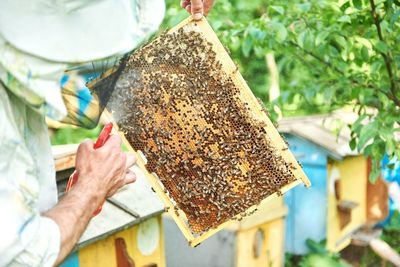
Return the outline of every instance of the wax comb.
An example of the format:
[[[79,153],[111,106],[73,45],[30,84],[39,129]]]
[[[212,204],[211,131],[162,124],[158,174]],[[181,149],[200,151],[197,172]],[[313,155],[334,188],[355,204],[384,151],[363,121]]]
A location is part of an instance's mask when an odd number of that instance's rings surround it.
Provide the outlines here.
[[[191,246],[195,246],[234,220],[238,220],[254,212],[261,201],[277,197],[298,184],[310,185],[309,181],[282,138],[249,88],[225,49],[205,19],[196,22],[188,18],[178,25],[124,58],[120,66],[110,71],[89,85],[114,119],[127,144],[139,157],[138,164],[144,172]]]

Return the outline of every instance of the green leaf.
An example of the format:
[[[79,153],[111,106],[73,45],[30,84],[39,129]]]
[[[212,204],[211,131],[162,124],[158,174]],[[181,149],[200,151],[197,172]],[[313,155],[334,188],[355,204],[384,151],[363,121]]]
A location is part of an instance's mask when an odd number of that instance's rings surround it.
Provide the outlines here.
[[[339,53],[335,46],[330,45],[329,48],[329,55],[332,57],[337,57]]]
[[[266,53],[264,48],[262,46],[256,45],[255,47],[254,45],[254,49],[253,47],[255,55],[260,58],[264,58],[265,54]]]
[[[305,242],[307,246],[312,252],[320,254],[327,254],[328,252],[325,247],[326,247],[325,241],[324,240],[319,242],[317,242],[311,239],[306,239],[306,242]]]
[[[352,151],[356,149],[356,139],[354,138],[352,138],[349,143],[350,148]]]
[[[315,40],[315,45],[318,46],[324,42],[327,37],[328,37],[330,33],[326,31],[322,31],[318,33]]]
[[[395,163],[390,163],[385,165],[387,166],[386,167],[390,169],[390,170],[394,170],[395,168]]]
[[[283,24],[279,23],[274,23],[272,26],[274,31],[276,32],[276,38],[278,42],[282,43],[286,38],[288,34],[286,27]]]
[[[338,63],[337,61],[336,67],[342,71],[343,72],[345,72],[347,67],[348,67],[347,63],[345,62],[339,61]],[[343,76],[342,79],[344,79]]]
[[[297,37],[297,41],[298,45],[302,48],[304,48],[304,45],[306,36],[306,32],[304,31],[300,33]]]
[[[253,39],[258,40],[264,40],[266,35],[266,33],[258,28],[254,27],[249,27],[248,29],[248,33]]]
[[[386,142],[388,142],[388,141],[393,139],[393,133],[392,129],[385,128],[381,128],[383,129],[380,129],[379,134],[382,139]]]
[[[351,19],[350,16],[346,15],[342,16],[337,20],[340,22],[342,22],[351,23]]]
[[[358,145],[357,147],[360,152],[362,149],[367,143],[369,141],[372,139],[379,133],[375,123],[370,123],[362,127],[359,136],[359,140]]]
[[[393,28],[394,24],[397,22],[400,16],[400,10],[397,10],[392,16],[390,20],[390,28]]]
[[[354,6],[358,9],[361,10],[362,8],[362,0],[354,0],[352,1]]]
[[[381,61],[376,61],[372,63],[371,66],[371,72],[374,73],[379,73],[381,68],[382,68],[383,65]]]
[[[231,50],[237,50],[239,49],[241,45],[240,43],[240,39],[236,36],[232,36],[228,39],[230,43],[230,46]]]
[[[304,12],[304,13],[309,11],[311,7],[311,3],[307,2],[306,3],[298,4],[296,4],[296,6],[300,11]]]
[[[397,159],[400,160],[400,149],[397,149],[397,151],[396,149],[394,153]]]
[[[389,139],[386,143],[386,150],[388,155],[392,155],[394,153],[395,149],[395,144],[392,139],[390,141]]]
[[[335,39],[340,46],[344,49],[347,50],[347,43],[346,39],[342,36],[339,35],[335,37]]]
[[[216,21],[212,21],[212,26],[215,31],[216,31],[222,27],[224,25],[222,21],[218,21],[218,20]]]
[[[378,41],[375,45],[375,49],[379,52],[383,53],[387,53],[388,52],[388,48],[386,44],[384,42],[380,41]]]
[[[386,20],[381,20],[380,24],[381,30],[383,33],[390,32],[389,26],[389,22]]]
[[[342,3],[341,7],[340,5],[340,10],[344,12],[345,12],[346,9],[350,7],[350,2],[348,1],[344,1],[344,3]]]
[[[315,42],[315,38],[312,32],[313,31],[307,31],[305,40],[304,47],[305,49],[311,51],[313,48],[314,50]]]
[[[248,57],[250,54],[252,47],[252,41],[250,37],[251,36],[247,36],[247,37],[244,41],[242,45],[242,52],[245,57]]]
[[[271,5],[273,6],[269,6],[269,7],[277,12],[282,15],[284,14],[284,8],[281,6]]]
[[[375,139],[374,137],[374,141],[372,144],[371,153],[373,160],[375,160],[380,161],[383,157],[385,153],[385,147],[386,149],[385,142],[380,139],[378,138],[380,137],[376,137]]]
[[[367,61],[369,58],[369,52],[368,50],[364,45],[361,49],[361,57],[363,61]]]
[[[372,152],[371,153],[373,145],[371,144],[369,145],[367,145],[364,149],[364,155],[367,156],[371,156]]]
[[[373,168],[372,169],[372,170],[369,176],[369,181],[374,184],[377,180],[380,174],[380,169],[377,167]]]
[[[370,41],[368,39],[361,37],[357,36],[353,38],[356,40],[356,41],[369,49],[372,49],[372,45]]]

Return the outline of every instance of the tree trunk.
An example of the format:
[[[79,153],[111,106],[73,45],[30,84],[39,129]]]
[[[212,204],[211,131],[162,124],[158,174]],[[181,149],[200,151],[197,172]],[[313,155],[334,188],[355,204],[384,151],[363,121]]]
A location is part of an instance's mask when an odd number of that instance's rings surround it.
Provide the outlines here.
[[[400,255],[391,247],[384,241],[380,239],[374,239],[370,240],[369,244],[372,250],[383,259],[388,261],[395,265],[396,266],[400,266]]]
[[[268,69],[270,75],[269,94],[269,101],[271,102],[278,98],[280,94],[279,81],[279,73],[274,57],[273,53],[270,53],[266,54],[266,61]]]

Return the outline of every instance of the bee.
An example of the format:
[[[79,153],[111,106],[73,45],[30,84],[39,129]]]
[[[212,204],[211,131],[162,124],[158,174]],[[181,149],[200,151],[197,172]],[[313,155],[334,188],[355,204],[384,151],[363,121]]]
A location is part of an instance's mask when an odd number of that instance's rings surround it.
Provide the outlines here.
[[[300,161],[297,161],[298,165],[302,168],[303,168],[302,163],[301,165]]]

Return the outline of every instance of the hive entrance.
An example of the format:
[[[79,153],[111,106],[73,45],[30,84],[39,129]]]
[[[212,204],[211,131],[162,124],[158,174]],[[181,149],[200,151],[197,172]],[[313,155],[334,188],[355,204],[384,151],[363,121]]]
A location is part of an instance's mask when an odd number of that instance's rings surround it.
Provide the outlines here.
[[[286,150],[286,146],[241,78],[239,73],[205,20],[195,23],[187,20],[174,29],[160,36],[154,41],[128,56],[118,71],[94,85],[94,89],[98,93],[112,82],[115,87],[107,105],[132,148],[143,153],[147,160],[146,168],[154,182],[155,177],[163,184],[164,192],[172,202],[166,202],[177,213],[183,210],[184,216],[174,216],[176,220],[180,220],[180,227],[185,224],[193,238],[201,236],[231,219],[239,219],[247,214],[249,209],[275,193],[281,194],[281,190],[300,179],[308,182],[293,156]]]

